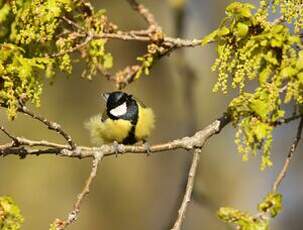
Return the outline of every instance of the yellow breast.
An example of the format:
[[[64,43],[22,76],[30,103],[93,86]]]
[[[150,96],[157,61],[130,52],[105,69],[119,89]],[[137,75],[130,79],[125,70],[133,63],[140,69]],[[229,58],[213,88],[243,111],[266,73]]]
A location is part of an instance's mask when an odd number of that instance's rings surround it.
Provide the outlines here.
[[[153,112],[152,109],[142,107],[139,103],[139,108],[138,119],[137,124],[135,130],[135,136],[137,141],[144,140],[149,136],[151,132],[154,127],[155,123],[155,117]]]
[[[120,143],[127,137],[132,127],[131,123],[129,121],[118,119],[120,120],[115,120],[107,119],[103,122],[101,122],[101,118],[98,116],[96,116],[92,118],[91,117],[90,121],[86,123],[86,125],[90,132],[92,141],[94,144],[99,145],[106,143],[111,143],[115,141],[116,141]]]

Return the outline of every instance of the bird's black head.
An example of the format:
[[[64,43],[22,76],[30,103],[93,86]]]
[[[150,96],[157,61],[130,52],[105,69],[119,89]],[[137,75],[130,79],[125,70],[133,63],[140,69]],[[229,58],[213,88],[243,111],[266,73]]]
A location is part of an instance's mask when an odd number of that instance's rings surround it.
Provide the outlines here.
[[[102,95],[106,103],[106,106],[108,110],[114,109],[115,108],[121,105],[127,101],[131,99],[131,95],[129,95],[123,92],[117,91],[114,92],[104,93]]]
[[[106,109],[108,117],[114,120],[120,119],[129,120],[134,124],[137,122],[138,116],[138,106],[136,102],[131,95],[125,93],[120,91],[114,91],[116,92],[104,93],[102,94],[106,102]]]

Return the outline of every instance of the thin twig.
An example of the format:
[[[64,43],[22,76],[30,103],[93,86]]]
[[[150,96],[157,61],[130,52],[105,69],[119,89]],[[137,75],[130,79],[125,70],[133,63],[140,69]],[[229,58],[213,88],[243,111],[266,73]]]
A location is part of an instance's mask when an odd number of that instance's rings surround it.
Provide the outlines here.
[[[56,229],[58,230],[62,230],[68,227],[68,226],[76,221],[80,211],[80,207],[83,200],[88,194],[90,192],[90,188],[94,178],[96,177],[97,172],[99,163],[100,163],[104,155],[100,152],[96,154],[92,163],[92,168],[89,176],[87,180],[86,181],[85,185],[80,193],[78,194],[76,202],[75,202],[73,210],[69,213],[67,219],[63,221],[58,219],[55,220]]]
[[[12,143],[8,143],[0,145],[0,155],[2,155],[3,150],[12,148],[13,146],[14,148],[14,142],[10,142]]]
[[[53,54],[49,54],[46,56],[54,57],[58,57],[62,56],[66,54],[70,54],[80,50],[85,47],[88,43],[94,39],[115,39],[125,41],[136,41],[150,43],[154,40],[149,36],[145,34],[139,35],[136,34],[135,31],[129,32],[118,31],[114,33],[103,33],[99,34],[89,33],[88,34],[82,33],[77,33],[73,32],[75,38],[85,38],[84,41],[72,47],[67,50],[63,50]],[[163,37],[162,45],[165,50],[159,57],[159,58],[169,55],[173,51],[177,49],[188,47],[196,47],[201,45],[201,40],[197,39],[184,39],[168,37]],[[127,68],[130,66],[126,67]]]
[[[300,114],[296,115],[294,115],[290,117],[284,118],[281,119],[272,123],[271,125],[276,126],[280,125],[285,124],[298,119],[302,117],[302,115]]]
[[[66,17],[67,16],[64,16],[60,17],[62,20],[66,22],[70,25],[82,31],[85,31],[85,29],[78,24],[72,20]]]
[[[275,19],[272,23],[272,25],[276,25],[280,24],[286,20],[284,18],[283,15]]]
[[[82,43],[77,44],[76,46],[72,47],[71,48],[67,50],[63,50],[57,53],[52,54],[49,56],[53,57],[57,57],[61,56],[65,54],[72,53],[76,51],[78,51],[82,48],[86,46],[94,37],[92,33],[88,33],[85,39]],[[77,36],[82,37],[82,34],[78,34]]]
[[[175,54],[175,64],[177,72],[177,76],[181,79],[178,80],[181,82],[183,102],[184,106],[184,111],[188,111],[187,112],[184,119],[188,121],[186,125],[186,133],[192,133],[196,128],[196,109],[194,93],[195,84],[196,76],[194,71],[191,67],[190,64],[186,58],[185,50],[181,50]],[[200,149],[196,149],[191,157],[186,160],[182,180],[182,184],[185,188],[185,194],[182,190],[183,200],[180,206],[179,206],[177,219],[175,219],[174,225],[172,229],[177,230],[181,229],[183,223],[185,218],[185,214],[189,203],[191,199],[194,181],[199,160],[199,153],[196,152]],[[173,9],[175,25],[175,37],[185,37],[186,33],[186,23],[185,19],[186,13],[186,1],[184,1],[182,5],[178,7],[174,7]],[[188,168],[190,169],[188,173]]]
[[[185,216],[188,205],[191,199],[195,178],[197,171],[199,161],[200,157],[201,150],[202,149],[198,148],[194,150],[194,152],[193,157],[190,169],[188,174],[188,178],[186,187],[184,197],[179,210],[178,211],[178,216],[171,230],[180,230],[182,226]]]
[[[143,35],[139,35],[133,33],[135,32],[132,32],[132,33],[119,31],[115,33],[111,33],[93,34],[94,39],[95,38],[104,38],[117,39],[127,41],[135,41],[148,42],[152,42],[152,40],[149,36]],[[189,47],[193,47],[200,46],[201,44],[201,40],[197,39],[185,39],[169,37],[165,36],[163,39],[163,44],[167,46],[175,47],[176,48]]]
[[[297,130],[297,133],[295,138],[291,146],[290,147],[287,157],[284,163],[282,168],[278,174],[272,186],[271,193],[277,193],[280,186],[287,173],[289,166],[290,162],[292,159],[294,155],[296,149],[298,145],[301,138],[302,131],[303,127],[303,118],[301,114],[300,118],[301,117]],[[269,209],[266,211],[262,211],[258,212],[255,216],[256,219],[267,220],[272,217],[269,211]]]
[[[272,192],[276,193],[281,183],[285,177],[287,173],[289,166],[290,162],[292,159],[294,155],[296,149],[301,138],[302,131],[303,127],[303,117],[302,117],[299,124],[297,131],[296,137],[289,150],[288,155],[286,159],[282,168],[273,184],[272,188]]]
[[[15,144],[19,143],[18,138],[12,135],[2,126],[0,126],[0,130],[13,141],[14,145]]]
[[[55,143],[44,140],[37,141],[31,140],[29,140],[23,137],[16,137],[17,141],[19,145],[25,145],[33,147],[35,146],[37,147],[41,146],[42,147],[46,147],[61,148],[69,148],[69,146],[62,144]]]
[[[77,40],[77,44],[67,50],[63,50],[56,53],[46,55],[46,57],[59,57],[66,54],[70,54],[81,50],[86,47],[89,42],[94,39],[117,39],[125,41],[136,41],[145,42],[149,44],[157,44],[159,52],[154,58],[154,61],[168,55],[175,50],[184,47],[195,47],[201,45],[201,39],[196,39],[188,40],[184,39],[168,37],[164,35],[161,28],[155,19],[154,15],[142,4],[139,3],[135,0],[127,0],[131,7],[141,15],[150,26],[146,29],[140,30],[120,31],[122,30],[103,31],[99,33],[96,33],[92,31],[87,31],[73,20],[65,16],[59,17],[64,21],[70,25],[78,29],[78,31],[71,31],[67,36],[71,37],[75,40]],[[112,74],[103,70],[100,66],[96,68],[110,80],[114,81],[119,89],[126,87],[130,83],[134,81],[136,75],[141,68],[137,68],[138,64],[130,65],[126,67],[121,71],[117,71],[117,74]],[[133,72],[133,67],[136,67],[136,71]],[[123,71],[128,69],[132,71]]]
[[[128,2],[134,10],[138,12],[146,21],[148,23],[151,30],[155,30],[157,29],[162,30],[155,19],[154,15],[142,4],[140,4],[135,0],[127,0]]]
[[[74,36],[80,38],[89,37],[88,41],[89,40],[94,39],[115,39],[125,41],[134,41],[150,43],[153,40],[147,35],[149,34],[142,33],[142,35],[140,31],[132,31],[128,32],[120,31],[116,31],[118,32],[108,33],[90,33],[90,36],[85,33],[77,33],[73,32]],[[176,38],[165,36],[163,39],[163,43],[165,46],[178,48],[189,47],[193,47],[200,46],[201,44],[201,40],[199,39],[186,39]],[[74,52],[77,48],[73,48],[70,52]],[[81,44],[85,45],[87,44],[83,42]],[[63,54],[58,54],[55,56],[59,56]]]
[[[27,109],[27,108],[25,105],[21,104],[21,105],[18,110],[18,111],[28,115],[29,116],[41,122],[47,126],[50,130],[54,130],[55,131],[64,137],[64,138],[68,143],[70,146],[72,150],[74,150],[76,149],[76,145],[73,141],[70,135],[62,129],[60,125],[54,122],[52,122],[45,118],[40,115],[34,113]]]

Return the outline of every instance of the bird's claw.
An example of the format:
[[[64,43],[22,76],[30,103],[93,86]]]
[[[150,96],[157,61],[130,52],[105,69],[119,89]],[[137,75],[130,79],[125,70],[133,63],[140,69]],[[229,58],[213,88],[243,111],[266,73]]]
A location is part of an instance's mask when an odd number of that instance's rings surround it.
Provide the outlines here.
[[[149,143],[148,142],[144,142],[143,147],[144,145],[144,151],[145,151],[147,156],[151,156],[150,155],[152,151],[151,152],[151,147]]]
[[[119,152],[120,154],[120,146],[118,142],[116,141],[114,141],[113,144],[114,152],[117,159]]]

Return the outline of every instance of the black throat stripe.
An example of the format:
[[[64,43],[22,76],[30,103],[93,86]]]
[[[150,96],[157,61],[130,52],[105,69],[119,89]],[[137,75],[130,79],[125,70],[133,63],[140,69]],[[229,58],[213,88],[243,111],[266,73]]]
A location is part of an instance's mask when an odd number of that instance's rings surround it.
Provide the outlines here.
[[[123,140],[123,144],[131,144],[129,145],[136,143],[137,141],[135,135],[135,127],[137,126],[133,125],[132,126],[132,127],[127,137]]]
[[[128,114],[130,114],[132,113],[131,119],[130,119],[132,126],[130,131],[127,137],[123,140],[123,144],[133,144],[137,142],[135,135],[135,131],[139,116],[139,107],[135,100],[132,100],[132,101],[128,107],[130,111],[128,111]]]

